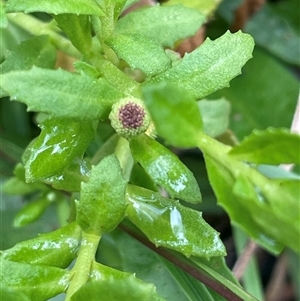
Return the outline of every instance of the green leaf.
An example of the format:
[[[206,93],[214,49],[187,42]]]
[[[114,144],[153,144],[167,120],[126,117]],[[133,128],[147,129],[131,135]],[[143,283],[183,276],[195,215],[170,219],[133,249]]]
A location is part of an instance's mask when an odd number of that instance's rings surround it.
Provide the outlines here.
[[[186,37],[193,36],[205,20],[205,16],[197,11],[180,5],[169,7],[164,7],[158,5],[141,9],[132,12],[119,19],[114,30],[118,34],[138,34],[146,37],[165,47],[173,47],[175,42]]]
[[[91,275],[92,278],[97,279],[89,282],[84,285],[71,297],[71,301],[84,301],[88,300],[93,301],[98,301],[100,296],[105,296],[105,301],[113,301],[117,300],[128,301],[161,301],[165,300],[157,295],[155,287],[153,284],[148,284],[144,283],[131,274],[125,273],[94,263],[94,268]]]
[[[146,282],[154,283],[157,289],[158,294],[168,300],[178,300],[182,301],[201,300],[200,298],[202,294],[201,285],[197,280],[186,273],[176,266],[169,262],[161,256],[125,232],[120,230],[117,228],[112,232],[103,236],[100,243],[100,247],[102,251],[97,253],[97,260],[106,265],[131,273],[135,273],[138,278]],[[123,226],[125,221],[122,221],[122,228]],[[137,231],[135,226],[134,229]],[[128,222],[126,222],[127,227]]]
[[[9,156],[12,160],[12,161],[16,162],[20,161],[21,158],[23,153],[23,149],[18,145],[17,144],[2,138],[1,136],[0,138],[0,149],[1,151],[5,156]]]
[[[66,268],[72,261],[76,257],[80,242],[81,234],[81,229],[76,223],[72,223],[64,227],[49,233],[41,234],[37,237],[30,240],[26,240],[18,243],[13,247],[2,252],[3,258],[10,261],[25,263],[32,265],[37,265],[50,266],[62,268]]]
[[[299,153],[300,141],[300,137],[298,134],[292,133],[287,129],[281,129],[270,128],[260,131],[256,130],[242,141],[239,145],[235,146],[230,152],[231,155],[240,160],[246,161],[259,164],[270,164],[277,165],[283,163],[291,163],[300,164],[300,157]]]
[[[120,138],[121,137],[114,133],[108,138],[107,138],[105,142],[103,140],[101,146],[102,147],[97,147],[98,151],[96,152],[91,160],[91,164],[96,165],[103,159],[107,156],[112,154],[116,152],[115,151],[119,142]],[[102,129],[102,130],[109,131],[107,128]],[[100,125],[103,126],[103,124]]]
[[[98,57],[93,60],[94,65],[96,66],[98,70],[101,70],[101,74],[115,89],[114,93],[115,93],[117,97],[119,93],[121,96],[117,98],[119,100],[123,95],[130,96],[134,96],[138,98],[140,97],[140,92],[139,83],[131,78],[111,62],[107,60],[100,57]],[[120,92],[117,94],[116,90]]]
[[[132,69],[138,69],[150,76],[153,76],[166,70],[171,67],[171,61],[164,51],[162,47],[155,42],[141,35],[136,35],[118,34],[110,37],[105,41],[116,53],[119,58],[125,60],[129,64]]]
[[[169,270],[172,276],[177,282],[178,284],[184,292],[185,294],[185,298],[189,300],[193,300],[218,301],[226,301],[218,299],[218,297],[214,299],[213,296],[207,287],[202,283],[188,274],[187,274],[173,263],[166,260],[165,259],[164,263]],[[183,298],[179,299],[169,299],[172,300],[183,300]],[[219,296],[216,292],[215,295]]]
[[[240,201],[239,197],[236,193],[234,194],[232,189],[236,181],[230,170],[210,156],[205,155],[205,160],[209,179],[212,186],[217,197],[219,205],[225,209],[229,215],[232,222],[240,227],[261,245],[271,252],[277,254],[282,251],[283,245],[278,241],[274,240],[274,238],[266,233],[264,229],[258,225],[255,219],[256,214],[258,214],[257,210],[261,211],[260,205],[257,201],[257,193],[256,193],[250,197],[254,197],[254,205],[249,209],[253,208],[253,210],[249,210],[248,202]],[[271,209],[267,207],[268,208],[264,208],[264,216],[272,216]],[[267,223],[267,228],[270,228]]]
[[[294,250],[299,251],[299,246],[296,242],[300,232],[299,226],[300,218],[298,213],[300,209],[298,200],[300,185],[300,180],[285,180],[269,179],[261,174],[252,166],[245,162],[240,162],[228,154],[231,148],[218,142],[200,132],[198,135],[199,140],[198,145],[204,154],[209,178],[211,184],[217,197],[219,203],[228,213],[232,222],[238,225],[242,228],[253,238],[259,243],[271,252],[278,253],[284,246],[288,246]]]
[[[6,28],[8,25],[8,21],[6,15],[6,10],[3,2],[1,2],[0,5],[0,28]]]
[[[32,38],[32,35],[31,35],[22,28],[12,22],[9,22],[7,27],[5,28],[1,28],[0,26],[1,45],[0,50],[1,48],[0,55],[0,62],[3,62],[7,56],[10,50],[15,48],[22,41]]]
[[[25,178],[25,169],[23,165],[24,164],[18,163],[15,167],[14,172],[15,176],[4,182],[2,189],[3,192],[7,194],[14,195],[21,195],[31,193],[37,191],[47,191],[50,189],[45,184],[36,182],[37,183],[26,183]],[[18,160],[18,161],[21,160],[21,156]]]
[[[42,187],[39,185],[35,185],[38,183],[25,183],[27,182],[21,180],[16,177],[13,177],[11,178],[5,182],[2,188],[4,193],[12,195],[21,195],[31,193]]]
[[[63,292],[67,287],[70,280],[70,273],[64,270],[54,267],[35,265],[15,262],[6,260],[1,257],[1,262],[0,281],[10,288],[17,292],[23,293],[30,298],[31,301],[43,301],[55,296],[58,294]]]
[[[189,257],[191,255],[208,257],[225,255],[226,251],[224,246],[219,238],[219,233],[209,226],[202,218],[202,213],[183,206],[179,202],[170,199],[164,198],[157,193],[135,186],[128,186],[126,194],[129,205],[126,212],[131,221],[145,233],[151,241],[157,245],[169,248],[180,252]]]
[[[14,227],[21,227],[26,225],[35,221],[43,214],[50,204],[54,201],[56,197],[55,193],[51,192],[50,193],[44,194],[41,196],[25,205],[17,214],[14,219]]]
[[[261,245],[271,252],[277,254],[282,251],[283,245],[277,241],[274,240],[270,235],[266,235],[265,231],[261,227],[257,225],[254,218],[244,202],[240,202],[238,196],[233,193],[232,188],[235,182],[235,180],[231,174],[229,170],[212,158],[208,156],[205,156],[205,160],[209,179],[212,186],[217,197],[219,203],[226,211],[229,215],[232,222],[242,228],[246,232]],[[270,215],[270,212],[266,213]]]
[[[148,300],[164,300],[157,295],[155,286],[152,284],[145,283],[139,279],[133,274],[128,273],[119,271],[104,265],[94,262],[92,267],[91,276],[90,274],[91,283],[94,283],[97,288],[101,290],[104,295],[106,296],[106,300]],[[77,294],[80,295],[80,298],[83,298],[82,292]],[[74,296],[70,299],[73,300]],[[98,283],[97,287],[95,283]]]
[[[94,138],[95,132],[95,127],[93,122],[89,121],[79,121],[72,119],[46,119],[40,126],[42,130],[41,134],[28,146],[23,155],[23,160],[25,165],[26,175],[26,181],[29,182],[37,180],[43,180],[60,173],[72,163],[75,158],[82,157],[92,139]]]
[[[97,69],[89,64],[82,61],[75,61],[73,65],[77,72],[83,75],[84,74],[96,79],[100,77],[100,74]]]
[[[50,185],[55,189],[73,192],[80,191],[81,182],[87,182],[90,175],[90,171],[91,167],[89,163],[83,159],[75,158],[75,160],[67,167],[63,170],[61,174],[57,174],[51,177],[44,179],[43,182]]]
[[[146,85],[143,89],[143,96],[151,115],[157,131],[160,136],[167,140],[171,144],[178,147],[192,147],[197,144],[195,138],[197,133],[202,127],[201,117],[195,100],[191,94],[184,90],[167,84],[162,83],[158,85]]]
[[[134,160],[141,164],[144,169],[156,184],[162,186],[169,193],[172,198],[179,198],[191,203],[197,203],[201,202],[201,194],[196,180],[190,170],[170,151],[162,145],[146,135],[139,135],[139,136],[130,140],[130,147]]]
[[[289,63],[300,65],[300,32],[291,25],[288,18],[282,15],[276,10],[274,5],[266,4],[246,23],[245,31],[251,34],[254,38],[256,43],[280,58]],[[299,2],[296,7],[299,8]]]
[[[143,187],[153,191],[158,191],[158,189],[157,187],[151,178],[145,171],[141,166],[140,164],[136,163],[135,163],[132,168],[130,176],[130,183],[135,185]]]
[[[289,128],[295,111],[299,90],[299,83],[295,76],[281,64],[256,45],[253,55],[253,59],[250,60],[243,69],[243,75],[236,78],[230,83],[230,87],[216,93],[213,98],[225,97],[231,104],[231,118],[230,127],[240,140],[246,135],[248,135],[255,129],[264,129],[268,127],[284,127]]]
[[[72,43],[81,53],[85,54],[90,52],[92,43],[91,27],[90,25],[89,16],[85,15],[65,14],[61,14],[54,16],[54,18],[58,24],[58,25],[64,32],[68,37]]]
[[[200,12],[206,15],[209,15],[217,8],[218,4],[223,0],[202,0],[200,1],[196,0],[170,0],[163,4],[166,5],[174,5],[181,4],[187,7],[188,7],[199,10]]]
[[[95,119],[105,118],[108,114],[111,106],[114,102],[120,98],[120,93],[115,90],[106,80],[102,79],[96,80],[88,76],[71,73],[60,69],[56,70],[46,70],[34,67],[30,70],[26,71],[17,71],[4,74],[0,83],[3,89],[8,92],[12,100],[18,100],[27,104],[29,111],[39,111],[47,113],[51,116],[68,118]],[[35,89],[29,89],[33,86],[38,87]]]
[[[218,136],[224,133],[228,129],[229,121],[230,107],[230,103],[224,99],[220,99],[216,100],[202,100],[198,102],[198,106],[200,110],[203,124],[203,129],[204,133],[212,137]]]
[[[207,38],[203,44],[192,52],[185,54],[184,58],[175,66],[151,79],[150,82],[166,82],[177,86],[190,92],[196,99],[201,99],[215,91],[228,86],[231,79],[232,79],[241,73],[241,69],[246,62],[252,57],[252,52],[254,45],[253,40],[251,36],[240,31],[233,34],[228,31],[222,36],[214,41]]]
[[[254,220],[258,226],[262,228],[265,233],[277,241],[289,247],[297,252],[300,252],[300,247],[297,240],[300,234],[299,224],[300,222],[299,214],[300,208],[298,200],[300,185],[300,181],[282,181],[270,180],[268,186],[256,187],[245,177],[239,177],[233,187],[233,192],[239,199],[243,201],[244,205],[253,217]]]
[[[258,301],[258,299],[257,299],[248,293],[237,283],[236,279],[232,279],[232,277],[229,278],[228,275],[224,276],[222,272],[218,271],[218,265],[223,265],[220,261],[220,259],[215,260],[215,258],[212,258],[212,261],[205,260],[204,258],[194,258],[192,259],[197,265],[197,266],[209,276],[220,283],[225,287],[233,293],[229,294],[236,297],[236,296],[240,297],[235,300],[252,301]],[[217,300],[224,301],[224,296],[223,298],[218,295],[212,300]],[[227,299],[226,297],[226,300],[234,300],[232,299]],[[213,293],[212,291],[213,296],[215,295],[214,291]]]
[[[14,49],[10,51],[6,59],[0,66],[0,74],[4,74],[11,71],[22,70],[28,70],[33,66],[37,66],[43,68],[54,68],[55,63],[56,59],[56,49],[51,43],[49,36],[42,35],[43,36],[34,37],[19,44]],[[8,95],[6,92],[1,89],[0,92],[1,97]]]
[[[8,288],[1,283],[0,290],[0,295],[2,299],[2,300],[9,301],[30,301],[30,300],[26,295],[21,292],[17,292],[13,290]]]
[[[32,0],[8,0],[6,4],[6,8],[7,12],[23,12],[27,13],[34,12],[45,12],[51,14],[65,14],[63,13],[82,15],[86,14],[89,15],[96,15],[100,16],[104,14],[98,5],[96,1],[90,0],[70,0],[66,2],[62,2],[54,0],[38,0],[40,1]]]
[[[22,42],[9,52],[9,54],[4,62],[0,66],[0,70],[1,74],[8,73],[9,71],[20,70],[26,70],[31,68],[32,66],[36,66],[44,68],[53,68],[55,64],[56,58],[56,52],[55,48],[51,43],[50,37],[45,35],[40,35],[42,36],[37,36],[30,39]]]
[[[81,197],[77,207],[77,222],[85,232],[97,235],[102,235],[103,233],[112,231],[120,222],[124,217],[125,211],[127,206],[125,198],[125,192],[126,182],[122,176],[122,171],[118,160],[113,154],[105,158],[96,166],[92,168],[90,179],[88,183],[82,183]]]

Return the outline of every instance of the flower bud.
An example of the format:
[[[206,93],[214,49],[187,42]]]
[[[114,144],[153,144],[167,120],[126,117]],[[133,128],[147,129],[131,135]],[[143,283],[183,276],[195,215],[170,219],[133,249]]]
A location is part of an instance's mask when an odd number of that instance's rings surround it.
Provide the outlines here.
[[[111,120],[111,124],[118,134],[128,139],[138,135],[146,131],[150,124],[150,115],[146,108],[144,104],[140,99],[131,97],[127,97],[122,99],[118,102],[113,105],[109,118]]]

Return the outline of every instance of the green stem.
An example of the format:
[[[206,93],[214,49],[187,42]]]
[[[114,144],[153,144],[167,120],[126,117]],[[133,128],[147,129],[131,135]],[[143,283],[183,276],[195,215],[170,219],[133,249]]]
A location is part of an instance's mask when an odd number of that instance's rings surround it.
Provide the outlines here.
[[[83,232],[82,237],[81,244],[77,259],[75,264],[72,270],[73,276],[69,287],[66,294],[66,301],[70,301],[73,294],[83,285],[88,281],[90,274],[91,267],[95,257],[95,254],[97,250],[99,242],[101,237],[96,235]]]
[[[126,180],[129,180],[134,161],[133,160],[130,149],[128,140],[122,137],[120,137],[116,148],[115,151],[115,153],[120,163],[121,167],[123,171],[123,175]]]
[[[233,156],[228,155],[228,153],[231,149],[231,147],[223,144],[212,138],[200,132],[198,135],[198,141],[197,145],[205,155],[206,154],[223,166],[229,169],[232,174],[234,178],[238,178],[240,176],[244,176],[249,179],[250,179],[253,184],[258,187],[267,187],[269,184],[269,180],[255,169],[249,165],[241,161],[239,161]]]
[[[101,47],[103,46],[102,31],[102,25],[100,20],[98,16],[91,16],[91,23],[94,31],[101,45]]]
[[[70,56],[79,59],[81,56],[80,52],[75,48],[69,40],[65,38],[53,29],[53,23],[46,23],[39,20],[32,16],[21,13],[10,13],[12,14],[7,14],[8,20],[22,28],[28,32],[34,35],[49,35],[52,41],[56,48],[60,50]]]
[[[124,73],[116,66],[108,60],[103,58],[101,55],[94,53],[92,57],[91,56],[91,61],[96,68],[100,73],[101,75],[105,77],[108,82],[125,95],[138,97],[139,98],[141,97],[140,93],[139,84]]]

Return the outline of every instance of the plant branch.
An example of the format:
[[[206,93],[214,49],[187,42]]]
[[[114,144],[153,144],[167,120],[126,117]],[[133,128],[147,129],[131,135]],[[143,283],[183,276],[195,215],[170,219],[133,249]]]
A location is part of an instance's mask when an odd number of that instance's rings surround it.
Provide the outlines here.
[[[91,267],[95,257],[95,254],[97,250],[99,242],[101,237],[93,234],[88,234],[82,231],[82,237],[81,244],[77,259],[75,264],[71,271],[73,275],[68,289],[66,295],[66,301],[70,301],[73,294],[83,285],[88,281],[90,274]]]
[[[123,171],[123,175],[126,180],[129,180],[134,161],[133,160],[130,149],[128,140],[122,137],[120,137],[116,148],[115,151],[115,153],[120,163],[120,165]]]
[[[80,58],[81,56],[80,52],[75,48],[69,40],[65,38],[53,29],[53,23],[46,23],[39,20],[32,16],[21,13],[12,13],[6,15],[9,21],[17,25],[28,32],[34,35],[49,35],[53,43],[56,47],[58,49],[72,57],[76,58]]]
[[[243,251],[236,262],[233,268],[233,273],[235,277],[239,280],[241,279],[252,257],[255,253],[258,248],[258,246],[254,241],[250,240],[249,240]]]
[[[243,301],[243,299],[238,296],[227,287],[212,278],[205,272],[196,267],[192,264],[177,257],[173,254],[162,248],[157,247],[146,238],[135,231],[128,226],[123,222],[118,227],[142,243],[146,246],[178,267],[216,292],[225,298],[230,301]]]

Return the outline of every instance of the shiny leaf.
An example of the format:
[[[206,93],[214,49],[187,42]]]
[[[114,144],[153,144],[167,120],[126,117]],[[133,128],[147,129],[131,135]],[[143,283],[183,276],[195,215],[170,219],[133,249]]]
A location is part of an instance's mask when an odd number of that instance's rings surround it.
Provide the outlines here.
[[[97,296],[101,295],[105,295],[106,301],[123,300],[147,300],[151,301],[158,300],[164,300],[157,295],[155,287],[153,284],[145,283],[139,279],[133,274],[128,273],[119,271],[101,264],[94,262],[92,268],[90,277],[92,285],[97,291]],[[86,288],[82,291],[75,294],[70,300],[90,300],[90,297],[88,297],[88,290],[92,290],[90,285],[86,286],[90,288],[87,290]],[[97,300],[92,296],[92,300]]]
[[[197,183],[192,173],[173,153],[157,142],[146,135],[141,135],[130,140],[130,147],[134,160],[141,164],[144,169],[156,184],[162,186],[169,193],[172,198],[179,198],[191,203],[197,203],[201,201],[201,194]]]
[[[118,159],[113,155],[105,157],[97,166],[92,167],[90,179],[87,183],[82,183],[81,197],[77,207],[77,222],[85,232],[97,235],[102,235],[103,233],[112,231],[124,217],[125,211],[127,206],[125,198],[125,193],[126,181],[123,179],[122,172]]]
[[[152,40],[165,47],[172,47],[176,41],[194,35],[204,21],[205,19],[204,15],[195,10],[180,5],[169,7],[164,7],[157,5],[156,6],[140,9],[132,12],[119,19],[115,28],[116,33],[121,34],[137,34],[142,35]]]
[[[203,132],[212,137],[218,136],[224,133],[228,129],[229,121],[230,107],[230,103],[224,99],[220,99],[216,100],[202,100],[198,102],[198,106],[200,110],[203,124]]]
[[[219,234],[205,222],[202,217],[202,213],[183,206],[177,201],[165,198],[154,192],[135,186],[128,186],[126,194],[129,205],[126,212],[131,221],[145,233],[151,241],[157,245],[169,248],[180,252],[189,257],[191,255],[208,257],[225,255],[226,251],[224,246],[219,238]]]
[[[71,73],[60,69],[56,70],[47,70],[34,67],[30,70],[26,71],[14,71],[3,75],[0,84],[5,91],[9,93],[11,99],[23,102],[28,105],[28,111],[39,111],[44,112],[56,117],[88,119],[102,118],[106,117],[112,104],[120,98],[120,94],[104,79],[97,80],[87,76]],[[28,89],[33,86],[37,89]]]
[[[41,36],[37,36],[23,42],[18,45],[13,49],[9,53],[6,59],[0,66],[0,74],[4,74],[16,70],[25,70],[29,69],[34,66],[37,66],[42,68],[46,68],[53,69],[55,64],[56,58],[56,51],[55,47],[51,43],[51,39],[47,36],[43,35]],[[8,95],[9,94],[1,89],[0,92],[1,97]]]
[[[57,174],[51,177],[44,179],[43,182],[50,185],[54,188],[60,190],[69,191],[71,192],[80,191],[81,182],[87,182],[90,175],[90,171],[91,167],[89,163],[83,159],[76,158],[70,165],[63,170],[61,174]]]
[[[40,126],[42,131],[38,138],[32,141],[25,151],[23,158],[25,164],[26,176],[26,181],[42,180],[63,172],[65,168],[69,166],[75,158],[82,157],[92,139],[94,138],[95,132],[95,128],[93,122],[89,121],[79,121],[72,119],[46,119]]]
[[[27,13],[34,12],[45,12],[51,14],[62,14],[66,13],[73,14],[79,14],[96,15],[100,16],[104,14],[98,5],[96,1],[90,0],[71,0],[62,2],[54,0],[38,0],[40,1],[32,0],[8,0],[6,6],[7,12],[23,12]]]
[[[233,148],[230,152],[231,155],[240,160],[261,164],[269,164],[278,165],[282,163],[291,163],[300,164],[300,157],[299,153],[300,141],[300,136],[291,132],[287,129],[283,129],[267,128],[269,129],[258,131],[260,130],[255,130],[252,134],[247,137],[238,145]]]
[[[164,84],[160,84],[158,85],[148,85],[143,88],[143,96],[152,118],[155,125],[155,128],[159,135],[166,139],[171,144],[178,147],[194,147],[197,143],[195,138],[197,133],[202,127],[201,117],[197,105],[193,96],[184,90],[176,87]]]
[[[98,301],[100,296],[105,296],[105,300],[108,301],[122,300],[123,301],[164,301],[164,299],[159,297],[156,293],[154,285],[144,283],[136,279],[134,275],[124,277],[122,272],[114,272],[115,275],[111,275],[102,279],[102,273],[96,272],[101,278],[98,280],[89,282],[84,285],[71,297],[71,301],[84,301],[88,300],[93,301]]]
[[[150,82],[166,82],[177,86],[190,92],[196,99],[201,99],[215,91],[228,86],[231,79],[232,79],[241,73],[241,69],[246,62],[252,57],[254,42],[251,36],[240,31],[233,34],[227,31],[224,35],[214,41],[207,38],[203,44],[192,52],[186,54],[180,62],[170,69],[154,77]]]
[[[133,69],[138,69],[142,71],[148,75],[153,76],[166,70],[171,67],[171,62],[169,58],[161,46],[155,42],[141,35],[133,35],[120,34],[109,37],[105,42],[114,50],[119,58],[125,60],[129,65]]]
[[[6,260],[1,257],[0,281],[10,288],[17,292],[23,293],[30,298],[31,301],[43,301],[55,296],[66,289],[70,280],[70,273],[58,268],[39,265],[35,265],[10,261]]]
[[[81,232],[79,227],[76,223],[72,223],[58,230],[49,233],[41,234],[37,237],[32,239],[23,241],[18,243],[13,247],[2,252],[3,258],[10,261],[25,263],[32,265],[45,265],[63,268],[66,268],[72,261],[76,257],[80,242]]]

